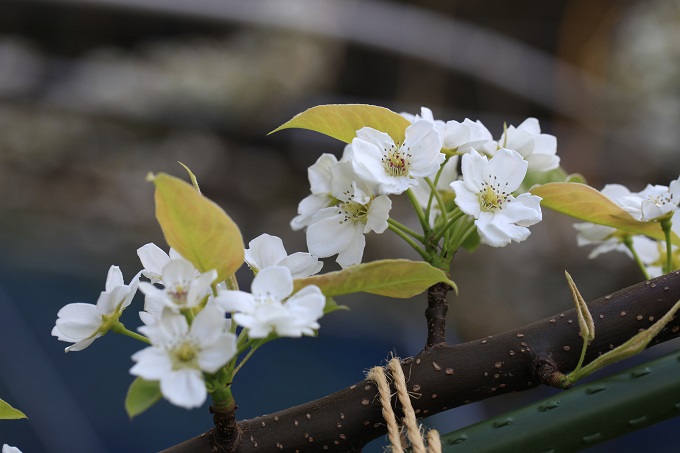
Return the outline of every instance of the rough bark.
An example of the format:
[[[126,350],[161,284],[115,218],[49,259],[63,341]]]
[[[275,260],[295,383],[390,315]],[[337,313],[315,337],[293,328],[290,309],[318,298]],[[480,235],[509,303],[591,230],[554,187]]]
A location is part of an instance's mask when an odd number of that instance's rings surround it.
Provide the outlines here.
[[[541,384],[550,385],[555,376],[572,370],[578,361],[582,344],[575,310],[570,310],[509,332],[453,346],[442,344],[426,349],[417,356],[403,360],[404,372],[408,380],[408,390],[418,397],[411,400],[418,417],[426,417],[445,410],[505,393],[531,389]],[[386,430],[382,417],[375,385],[368,381],[362,381],[326,397],[272,414],[238,422],[239,439],[232,452],[245,453],[268,451],[307,452],[357,452],[368,442],[385,434]],[[586,361],[590,360],[624,342],[641,330],[647,328],[667,312],[680,297],[680,270],[668,275],[629,287],[588,304],[596,325],[596,337],[589,346]],[[165,453],[210,453],[209,432],[169,449]],[[675,318],[651,343],[655,344],[677,337],[680,333],[679,319]]]

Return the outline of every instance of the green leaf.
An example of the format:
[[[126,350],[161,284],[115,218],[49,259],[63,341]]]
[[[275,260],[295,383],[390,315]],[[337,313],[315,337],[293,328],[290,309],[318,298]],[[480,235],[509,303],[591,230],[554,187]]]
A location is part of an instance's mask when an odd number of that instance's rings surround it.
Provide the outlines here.
[[[354,265],[342,270],[295,280],[295,289],[298,290],[307,285],[317,285],[327,297],[331,297],[358,292],[366,292],[396,298],[408,298],[424,292],[428,287],[440,282],[444,282],[456,288],[455,283],[448,279],[444,272],[425,262],[419,262],[401,259],[383,260]]]
[[[175,177],[161,173],[150,178],[155,185],[156,216],[168,244],[188,260],[194,264],[199,271],[205,272],[215,268],[218,273],[218,282],[223,281],[233,274],[244,262],[244,246],[241,234],[237,226],[225,212],[216,204],[203,196],[191,185]]]
[[[147,410],[161,399],[162,395],[160,389],[160,385],[158,381],[150,381],[137,377],[130,386],[125,401],[125,408],[128,415],[131,419]]]
[[[664,234],[658,222],[642,222],[635,219],[627,212],[597,190],[587,185],[578,183],[550,183],[531,188],[531,193],[542,198],[541,204],[542,206],[584,221],[611,227],[635,234],[641,234],[659,240],[665,240]],[[680,237],[673,233],[672,244],[680,245]]]
[[[14,408],[4,400],[0,399],[0,419],[17,419],[28,418],[23,412]]]
[[[356,131],[364,127],[370,127],[386,133],[397,143],[403,143],[405,135],[405,130],[411,123],[400,115],[386,108],[371,105],[359,104],[334,104],[313,107],[297,115],[271,132],[270,134],[287,128],[299,128],[312,130],[329,136],[349,144],[356,135]]]

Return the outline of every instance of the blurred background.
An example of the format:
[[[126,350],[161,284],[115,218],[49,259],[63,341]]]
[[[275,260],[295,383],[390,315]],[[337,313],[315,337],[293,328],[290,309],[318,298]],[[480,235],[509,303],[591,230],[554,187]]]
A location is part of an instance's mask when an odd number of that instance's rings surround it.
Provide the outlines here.
[[[64,344],[49,335],[60,307],[71,302],[96,302],[110,264],[120,265],[127,281],[141,268],[135,249],[150,241],[167,248],[154,217],[152,185],[144,180],[149,170],[187,177],[178,160],[194,170],[205,195],[219,203],[241,227],[246,242],[265,232],[282,237],[289,252],[306,251],[304,234],[288,228],[300,200],[309,193],[306,170],[322,152],[341,154],[341,143],[309,131],[287,130],[268,137],[267,133],[306,108],[326,103],[370,103],[413,113],[429,106],[439,120],[481,119],[497,139],[505,123],[517,125],[530,116],[538,117],[544,132],[556,135],[563,168],[582,173],[595,188],[617,182],[639,191],[648,183],[667,185],[680,170],[680,0],[638,0],[595,2],[587,0],[444,1],[292,0],[1,0],[0,11],[0,397],[27,413],[29,420],[0,422],[0,441],[30,452],[147,452],[162,449],[205,431],[212,423],[206,407],[189,412],[162,402],[130,422],[122,404],[129,382],[130,355],[142,347],[131,339],[107,335],[83,352],[64,354]],[[571,220],[546,211],[543,222],[533,227],[529,240],[500,249],[480,248],[476,254],[457,256],[451,273],[460,290],[449,313],[450,342],[467,341],[513,328],[572,307],[563,271],[569,270],[587,300],[642,280],[632,261],[617,253],[588,261],[589,250],[577,247]],[[241,418],[253,417],[318,398],[363,379],[363,372],[394,354],[404,357],[418,353],[425,342],[424,296],[405,301],[359,295],[338,299],[352,309],[323,318],[319,338],[274,341],[257,353],[240,374],[234,388]],[[550,388],[501,397],[434,416],[426,421],[444,433],[548,395]],[[679,421],[673,420],[589,451],[675,451],[671,436]],[[417,256],[390,233],[368,235],[365,259]],[[395,196],[392,215],[405,223],[414,223],[404,202]],[[130,329],[140,325],[134,305],[122,318]],[[379,453],[387,441],[379,438],[365,450]],[[678,343],[649,350],[644,357],[661,354]],[[248,289],[249,271],[239,271],[241,286]],[[331,258],[325,270],[337,268]]]

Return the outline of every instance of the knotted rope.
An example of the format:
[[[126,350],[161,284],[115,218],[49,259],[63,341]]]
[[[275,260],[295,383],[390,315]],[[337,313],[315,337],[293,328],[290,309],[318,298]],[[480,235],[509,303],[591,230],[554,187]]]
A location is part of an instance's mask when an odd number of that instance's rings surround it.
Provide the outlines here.
[[[429,430],[427,437],[428,448],[425,447],[425,442],[421,428],[417,423],[415,415],[406,386],[406,381],[399,359],[395,357],[390,360],[387,367],[394,381],[397,397],[402,407],[404,414],[402,421],[414,453],[441,453],[441,443],[438,432],[434,430]],[[378,388],[380,401],[382,408],[382,413],[388,428],[388,437],[390,441],[393,453],[403,453],[402,438],[396,416],[392,408],[391,398],[392,396],[387,376],[383,367],[374,367],[368,372],[367,379],[374,381]]]

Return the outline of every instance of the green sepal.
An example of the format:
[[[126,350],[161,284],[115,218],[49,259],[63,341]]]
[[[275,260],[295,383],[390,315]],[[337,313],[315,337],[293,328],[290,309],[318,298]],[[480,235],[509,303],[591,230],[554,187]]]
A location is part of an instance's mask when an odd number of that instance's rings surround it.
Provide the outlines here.
[[[131,384],[128,390],[125,401],[125,409],[130,419],[131,419],[147,410],[162,398],[159,381],[150,381],[137,377]]]

